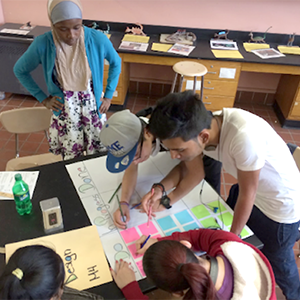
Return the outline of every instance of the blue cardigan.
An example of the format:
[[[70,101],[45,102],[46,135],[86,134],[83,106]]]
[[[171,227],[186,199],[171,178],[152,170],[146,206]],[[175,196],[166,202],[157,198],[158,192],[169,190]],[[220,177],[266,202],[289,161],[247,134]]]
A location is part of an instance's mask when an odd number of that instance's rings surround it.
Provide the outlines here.
[[[44,75],[48,90],[49,95],[54,96],[58,96],[62,99],[60,102],[64,103],[64,97],[63,93],[60,89],[54,82],[52,76],[55,63],[56,53],[56,49],[51,31],[40,36],[36,37],[25,53],[20,58],[16,63],[14,67],[14,73],[24,87],[40,102],[44,100],[48,97],[35,82],[30,74],[33,70],[37,68],[39,64],[42,64]],[[100,101],[103,88],[104,58],[109,62],[109,71],[106,90],[104,96],[106,98],[112,99],[113,95],[118,83],[119,75],[121,71],[121,60],[109,39],[101,32],[90,28],[84,27],[86,52],[89,65],[91,70],[93,83],[94,93],[97,105],[97,110],[100,116],[99,109],[102,102]],[[59,115],[61,113],[53,111],[55,115]]]

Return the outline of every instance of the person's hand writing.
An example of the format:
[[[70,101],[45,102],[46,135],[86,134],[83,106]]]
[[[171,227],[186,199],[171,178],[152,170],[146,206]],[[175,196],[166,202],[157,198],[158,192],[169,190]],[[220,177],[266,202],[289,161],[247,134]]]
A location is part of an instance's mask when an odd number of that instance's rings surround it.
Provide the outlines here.
[[[143,197],[141,201],[142,205],[142,207],[141,209],[148,214],[150,206],[151,208],[152,216],[156,217],[154,216],[156,215],[152,213],[164,210],[165,208],[164,206],[160,205],[160,200],[162,196],[162,193],[160,189],[158,188],[154,188],[154,192],[150,191],[145,195]]]
[[[102,114],[107,112],[111,104],[111,99],[105,98],[101,98],[100,102],[101,101],[102,101],[101,105],[99,109],[99,112]]]
[[[126,225],[130,219],[130,210],[128,205],[124,204],[121,203],[121,206],[123,214],[126,220],[125,222],[123,221],[121,213],[119,208],[114,212],[113,217],[114,223],[117,227],[122,229],[126,229]]]
[[[154,238],[149,238],[145,245],[142,247],[141,247],[143,243],[144,243],[147,238],[147,236],[143,235],[136,241],[136,253],[139,254],[144,254],[149,247],[153,244],[157,242],[158,240]]]
[[[41,102],[47,108],[54,111],[59,112],[59,110],[62,110],[64,106],[65,105],[58,100],[58,99],[62,99],[60,97],[56,96],[50,96]]]
[[[115,271],[112,269],[110,269],[112,276],[114,279],[118,287],[121,289],[128,285],[130,283],[136,280],[134,272],[130,267],[129,264],[121,259],[120,262],[116,261],[115,267]]]

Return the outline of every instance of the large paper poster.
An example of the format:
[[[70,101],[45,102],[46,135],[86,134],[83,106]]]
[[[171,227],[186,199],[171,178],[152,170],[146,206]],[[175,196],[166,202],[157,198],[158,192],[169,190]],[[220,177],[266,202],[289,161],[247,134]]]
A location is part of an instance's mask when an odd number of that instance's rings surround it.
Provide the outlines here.
[[[96,225],[106,255],[113,268],[116,260],[123,259],[130,262],[138,280],[145,277],[142,266],[142,256],[137,256],[135,252],[135,241],[142,235],[147,235],[151,234],[151,237],[156,237],[170,235],[175,231],[185,231],[198,228],[220,228],[229,232],[233,217],[233,213],[231,209],[204,180],[187,195],[168,210],[157,213],[147,227],[147,215],[135,209],[131,209],[131,219],[126,230],[121,230],[115,227],[113,220],[113,213],[119,207],[115,197],[109,205],[108,202],[117,187],[122,180],[123,174],[113,174],[108,172],[105,167],[106,157],[101,157],[68,165],[66,167],[92,224]],[[163,152],[139,165],[139,174],[135,191],[130,203],[132,205],[139,202],[143,196],[151,189],[152,184],[160,181],[179,162],[171,159],[169,153]],[[243,229],[242,236],[244,238],[253,234],[251,230],[247,226]],[[200,197],[200,189],[203,189],[201,199]],[[120,199],[121,193],[121,189],[118,193]]]
[[[10,257],[18,248],[30,245],[42,245],[50,248],[60,255],[65,266],[65,284],[66,286],[80,290],[86,289],[112,281],[111,274],[109,268],[97,230],[95,226],[88,226],[83,228],[56,234],[14,243],[8,244],[5,246],[6,250],[6,263]]]

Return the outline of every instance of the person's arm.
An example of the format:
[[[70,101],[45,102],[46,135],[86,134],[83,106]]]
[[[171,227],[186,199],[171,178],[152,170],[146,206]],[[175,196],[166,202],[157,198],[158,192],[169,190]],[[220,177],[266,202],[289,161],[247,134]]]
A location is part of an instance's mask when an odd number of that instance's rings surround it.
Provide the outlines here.
[[[156,239],[150,238],[145,245],[141,249],[141,246],[145,240],[146,240],[147,236],[141,236],[139,240],[136,241],[136,245],[137,253],[141,254],[145,253],[148,248],[154,243],[158,241],[168,240],[183,241],[187,241],[191,244],[193,251],[205,251],[210,255],[215,256],[222,253],[222,249],[220,247],[222,244],[228,241],[232,241],[243,242],[240,238],[234,234],[230,232],[220,230],[204,229],[197,229],[184,232],[175,232],[170,236],[161,237]]]
[[[166,191],[170,190],[175,187],[173,191],[168,194],[168,196],[170,199],[170,204],[173,205],[184,196],[190,192],[193,188],[199,184],[204,177],[204,170],[202,156],[198,156],[191,161],[185,162],[180,163],[172,169],[169,173],[161,182],[165,188]],[[149,204],[149,200],[152,207],[153,212],[163,209],[162,205],[159,204],[162,196],[162,190],[157,186],[154,190],[153,196],[151,195],[151,191],[145,195],[142,199],[142,206],[144,211],[148,214]]]
[[[134,192],[137,180],[138,170],[138,165],[131,163],[130,165],[125,171],[122,182],[121,203],[122,210],[123,214],[126,218],[126,222],[122,222],[122,217],[119,208],[115,211],[113,216],[115,225],[119,228],[124,229],[126,228],[126,224],[130,219],[130,212],[129,203],[132,196]]]
[[[121,59],[120,57],[114,48],[112,44],[108,38],[106,38],[105,40],[104,38],[106,53],[105,58],[109,63],[109,70],[108,75],[107,84],[104,96],[104,98],[112,99],[114,91],[115,91],[118,83],[119,76],[121,72]]]
[[[131,300],[148,299],[148,297],[144,295],[143,294],[136,280],[134,272],[130,267],[128,263],[125,261],[121,259],[120,261],[116,261],[116,263],[115,270],[111,269],[110,269],[113,279],[114,277],[115,282],[117,285],[122,291],[122,292],[127,300]]]
[[[30,73],[37,68],[39,64],[41,64],[39,49],[40,42],[40,37],[36,37],[27,50],[19,59],[14,66],[13,70],[15,75],[23,86],[40,102],[44,101],[48,97],[41,89],[33,79]]]
[[[198,156],[191,161],[185,162],[180,163],[180,176],[178,182],[174,181],[178,175],[172,176],[167,175],[161,182],[165,187],[167,191],[171,189],[171,188],[175,186],[175,189],[167,195],[171,201],[171,206],[175,203],[188,193],[203,180],[204,176],[205,176],[202,156]],[[173,172],[171,170],[170,174]],[[172,180],[173,177],[173,182]]]
[[[244,171],[238,170],[238,175],[239,193],[236,204],[234,209],[234,213],[233,222],[231,227],[231,231],[237,235],[239,235],[246,224],[250,216],[255,201],[256,193],[258,185],[260,169],[255,171]]]

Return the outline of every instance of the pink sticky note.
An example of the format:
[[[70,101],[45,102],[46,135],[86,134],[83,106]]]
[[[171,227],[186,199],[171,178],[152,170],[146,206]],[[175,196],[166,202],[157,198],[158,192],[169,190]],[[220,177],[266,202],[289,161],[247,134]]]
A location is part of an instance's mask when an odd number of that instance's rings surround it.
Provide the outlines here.
[[[149,236],[147,235],[152,235],[158,232],[158,231],[154,224],[152,223],[154,222],[149,222],[149,226],[148,228],[147,223],[145,223],[141,225],[138,226],[138,227],[142,233],[144,235]]]
[[[162,237],[160,236],[162,235],[158,234],[154,236],[151,236],[151,238],[156,239]]]
[[[139,235],[135,228],[136,227],[132,227],[132,228],[127,229],[120,232],[125,242],[126,243],[130,243],[135,241],[139,239],[140,236]]]
[[[136,245],[134,244],[127,246],[132,255],[134,259],[137,259],[138,257],[142,257],[142,254],[136,254]]]
[[[142,275],[142,276],[146,277],[146,275],[143,269],[142,260],[141,260],[137,262],[136,263],[136,264]]]

